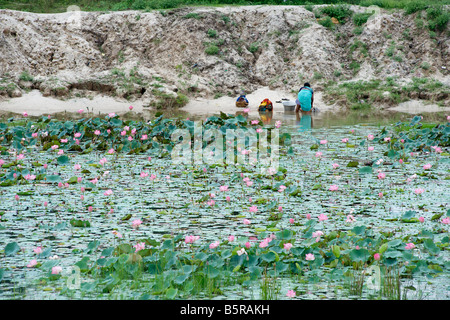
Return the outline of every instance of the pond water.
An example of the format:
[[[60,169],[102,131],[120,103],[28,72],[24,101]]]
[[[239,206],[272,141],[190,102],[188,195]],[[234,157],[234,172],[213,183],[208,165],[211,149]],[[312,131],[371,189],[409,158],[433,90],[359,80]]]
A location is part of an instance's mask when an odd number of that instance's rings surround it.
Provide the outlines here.
[[[286,170],[271,176],[262,175],[260,166],[247,164],[239,166],[176,164],[168,157],[160,157],[148,151],[140,154],[108,153],[96,150],[84,154],[64,150],[70,159],[69,163],[57,163],[57,150],[42,150],[42,146],[27,148],[19,169],[16,165],[2,168],[2,181],[14,173],[53,176],[55,180],[32,180],[0,188],[0,232],[1,266],[0,299],[287,299],[287,290],[295,290],[297,299],[449,299],[449,225],[441,222],[448,214],[450,194],[449,181],[450,160],[447,148],[441,153],[416,152],[402,163],[386,155],[386,144],[377,140],[394,134],[393,123],[411,120],[411,115],[396,113],[320,113],[298,118],[295,113],[275,112],[271,115],[249,115],[248,120],[262,120],[257,126],[268,127],[281,120],[280,134],[288,133],[291,143],[281,147],[279,165]],[[141,271],[134,263],[120,264],[121,245],[132,245],[151,238],[145,245],[152,251],[142,255],[145,268]],[[72,290],[68,287],[69,269],[76,264],[81,270],[81,287]],[[424,114],[423,123],[447,123],[444,114]],[[247,264],[236,264],[236,251],[244,248],[249,242]],[[203,120],[204,116],[168,112],[165,117],[196,120]],[[7,165],[15,160],[16,153],[2,152],[1,157]],[[259,244],[272,234],[279,235],[265,247]],[[50,275],[54,266],[62,266],[62,276]],[[185,244],[187,235],[200,236],[195,243]],[[89,221],[90,227],[75,226],[71,221]],[[371,273],[381,267],[383,283]],[[204,273],[184,271],[193,265]],[[375,262],[372,256],[380,251],[383,259]],[[131,226],[137,218],[143,223],[136,229]],[[415,243],[414,249],[403,249],[406,243]],[[358,254],[364,250],[371,257],[359,258]],[[45,251],[39,255],[32,250],[40,246]],[[305,254],[314,254],[315,260],[305,260]],[[32,259],[37,260],[38,266],[27,267]],[[366,139],[370,133],[378,137],[374,141]],[[286,242],[294,244],[290,250],[283,247]],[[209,246],[216,241],[221,242],[216,249]],[[228,186],[228,190],[222,192],[220,186]],[[379,173],[385,173],[385,178],[379,179]],[[388,242],[387,251],[380,250]],[[430,170],[422,167],[431,163]],[[388,133],[381,133],[385,126]]]

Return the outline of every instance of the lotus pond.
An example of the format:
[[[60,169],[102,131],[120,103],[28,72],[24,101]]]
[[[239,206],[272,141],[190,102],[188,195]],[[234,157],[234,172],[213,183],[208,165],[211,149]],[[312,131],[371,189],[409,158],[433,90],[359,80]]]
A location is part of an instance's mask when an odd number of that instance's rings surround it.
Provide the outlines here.
[[[429,123],[419,116],[385,125],[347,124],[304,127],[302,122],[277,121],[265,122],[243,115],[233,116],[223,114],[207,118],[202,129],[217,128],[223,132],[229,128],[279,130],[279,166],[267,173],[258,164],[174,164],[170,154],[175,145],[170,136],[178,128],[193,131],[193,120],[157,117],[149,121],[127,120],[112,114],[105,116],[63,120],[21,117],[7,119],[0,123],[0,299],[431,299],[448,300],[450,287],[449,236],[450,124],[444,116]]]

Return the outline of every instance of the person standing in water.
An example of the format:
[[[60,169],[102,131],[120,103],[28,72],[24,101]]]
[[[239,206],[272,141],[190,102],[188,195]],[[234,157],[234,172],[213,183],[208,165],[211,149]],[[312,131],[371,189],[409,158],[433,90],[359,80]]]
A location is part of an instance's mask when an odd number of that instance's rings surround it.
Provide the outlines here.
[[[300,88],[299,92],[298,93],[298,98],[296,101],[297,106],[296,107],[295,112],[299,112],[301,110],[302,112],[310,114],[312,110],[313,106],[314,98],[314,94],[313,90],[308,82],[303,84],[305,85],[304,86]]]

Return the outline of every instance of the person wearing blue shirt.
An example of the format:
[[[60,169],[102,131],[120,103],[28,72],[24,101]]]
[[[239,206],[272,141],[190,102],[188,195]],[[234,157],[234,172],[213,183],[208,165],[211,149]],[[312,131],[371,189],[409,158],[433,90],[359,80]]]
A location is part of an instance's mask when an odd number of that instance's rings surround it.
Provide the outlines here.
[[[314,93],[309,83],[304,83],[304,86],[300,88],[300,89],[298,93],[298,99],[296,100],[296,104],[297,104],[295,112],[297,112],[301,111],[309,114],[312,111],[314,99]]]

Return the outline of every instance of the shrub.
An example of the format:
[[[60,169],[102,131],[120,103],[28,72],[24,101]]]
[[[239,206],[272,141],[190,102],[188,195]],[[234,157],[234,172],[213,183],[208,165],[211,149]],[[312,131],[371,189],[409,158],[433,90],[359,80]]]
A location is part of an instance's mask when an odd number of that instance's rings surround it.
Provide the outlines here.
[[[346,18],[352,16],[353,12],[349,7],[348,5],[333,5],[331,6],[327,6],[321,9],[321,13],[328,15],[329,17],[333,17],[337,19],[340,23],[344,23]]]
[[[362,33],[364,29],[363,27],[357,27],[353,29],[353,33],[356,35],[358,35],[362,34]]]
[[[209,29],[207,32],[207,35],[210,37],[215,38],[217,35],[217,31],[213,29]]]
[[[361,26],[366,23],[369,18],[372,14],[373,13],[357,13],[353,15],[353,21],[355,25],[360,26]]]
[[[26,71],[23,71],[20,76],[19,79],[19,80],[26,81],[33,81],[34,78]]]
[[[217,55],[219,52],[219,48],[215,45],[210,45],[205,49],[205,53],[209,55]]]
[[[352,110],[360,110],[369,109],[373,107],[368,103],[364,103],[366,102],[362,103],[361,102],[359,103],[353,104],[351,107]]]
[[[423,62],[420,67],[425,70],[426,70],[430,69],[431,65],[427,62]]]
[[[427,2],[426,2],[422,0],[417,0],[409,2],[408,2],[405,7],[405,11],[407,14],[411,14],[416,12],[421,11],[427,8]]]
[[[325,27],[329,29],[331,29],[335,26],[334,25],[330,17],[326,16],[328,17],[325,17],[319,20],[318,23]]]
[[[255,53],[259,48],[259,44],[256,42],[255,42],[251,44],[248,50],[252,53]]]

